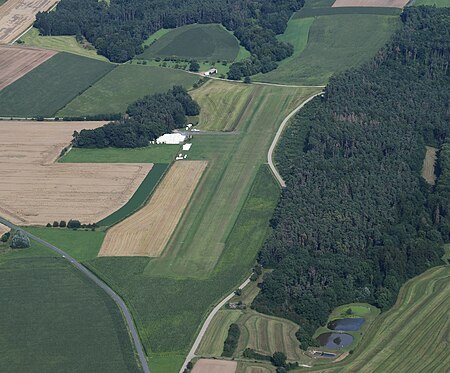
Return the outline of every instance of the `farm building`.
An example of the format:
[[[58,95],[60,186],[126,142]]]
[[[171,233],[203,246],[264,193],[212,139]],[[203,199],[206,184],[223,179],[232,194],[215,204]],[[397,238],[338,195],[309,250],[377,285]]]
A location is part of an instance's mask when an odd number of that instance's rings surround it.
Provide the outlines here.
[[[192,145],[192,143],[186,143],[188,144],[184,144],[182,149],[184,150],[182,151],[189,151]]]
[[[210,69],[204,73],[204,76],[208,76],[213,75],[218,73],[216,72],[218,72],[216,68],[212,68]]]
[[[185,141],[187,136],[183,135],[179,133],[173,133],[171,134],[165,134],[157,139],[156,142],[158,144],[180,144],[184,142]]]

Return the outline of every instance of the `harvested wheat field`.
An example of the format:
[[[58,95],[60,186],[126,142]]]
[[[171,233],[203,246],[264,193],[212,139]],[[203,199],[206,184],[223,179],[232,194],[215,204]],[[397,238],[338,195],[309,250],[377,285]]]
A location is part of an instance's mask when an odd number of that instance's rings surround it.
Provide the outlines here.
[[[6,44],[14,41],[34,23],[35,19],[35,15],[39,12],[48,10],[59,1],[57,0],[9,0],[0,7],[0,44]]]
[[[152,167],[152,164],[78,164],[54,163],[63,148],[69,144],[74,130],[79,131],[84,128],[95,128],[105,124],[100,122],[38,122],[16,121],[0,121],[0,215],[18,225],[41,225],[58,220],[78,219],[83,223],[92,223],[101,220],[124,205],[134,193]]]
[[[212,359],[200,359],[194,366],[192,373],[235,373],[237,366],[237,362],[235,361],[216,360]]]
[[[57,53],[53,51],[33,48],[27,48],[11,46],[0,46],[0,90],[1,90],[38,66]]]
[[[405,7],[409,0],[337,0],[333,3],[332,7],[382,7],[397,8],[401,8]]]
[[[207,161],[179,161],[172,166],[145,207],[110,229],[105,238],[99,256],[145,256],[156,257],[160,255],[169,240],[189,201],[207,165]]]

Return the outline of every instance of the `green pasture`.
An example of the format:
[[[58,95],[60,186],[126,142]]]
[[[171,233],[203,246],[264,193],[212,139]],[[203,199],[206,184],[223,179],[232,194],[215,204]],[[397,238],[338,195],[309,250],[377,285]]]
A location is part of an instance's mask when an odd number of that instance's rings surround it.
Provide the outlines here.
[[[52,117],[60,109],[113,69],[116,65],[68,53],[59,53],[54,56],[24,76],[5,88],[0,93],[0,116],[27,117],[41,116],[46,117]]]
[[[151,44],[145,41],[144,45],[148,45],[143,53],[137,58],[148,59],[171,57],[175,57],[185,59],[192,59],[216,61],[231,61],[235,60],[239,52],[239,43],[237,39],[222,26],[218,24],[194,24],[183,26],[164,33],[157,38],[150,36]]]
[[[361,64],[373,57],[380,48],[384,46],[397,26],[399,21],[397,16],[390,16],[360,14],[344,15],[322,16],[315,18],[311,25],[311,18],[293,18],[289,21],[287,31],[279,38],[295,45],[294,55],[285,60],[281,61],[278,68],[266,74],[259,74],[252,78],[256,81],[287,84],[309,84],[314,85],[325,84],[333,74]],[[306,36],[308,38],[306,48],[304,45]]]
[[[48,249],[33,242],[30,249],[15,250],[0,255],[0,312],[2,316],[0,320],[0,345],[2,352],[0,363],[0,371],[5,372],[98,372],[139,372],[127,329],[118,308],[105,292],[84,276],[69,263]]]
[[[105,148],[101,149],[73,148],[61,158],[58,161],[62,163],[171,163],[174,159],[181,148],[179,145],[169,145],[162,144],[158,145],[153,145],[143,148],[128,149],[120,148]]]
[[[62,52],[66,52],[103,61],[108,61],[107,58],[98,54],[93,46],[86,42],[84,45],[78,43],[74,36],[44,36],[40,35],[39,30],[35,28],[33,28],[20,38],[23,46],[28,46],[49,49]]]
[[[415,6],[426,5],[440,7],[450,7],[450,0],[414,0],[414,1],[411,5]]]
[[[385,7],[366,7],[360,6],[362,7],[319,7],[315,8],[311,7],[305,7],[300,10],[294,14],[293,19],[305,18],[322,16],[333,15],[340,15],[344,14],[355,15],[369,14],[382,15],[399,16],[403,10],[397,8]]]
[[[396,303],[393,308],[379,316],[362,338],[353,354],[348,357],[343,361],[329,365],[323,362],[308,370],[310,372],[325,372],[329,373],[349,371],[353,372],[372,373],[396,372],[401,373],[418,373],[425,372],[446,373],[450,364],[450,357],[448,353],[450,346],[448,337],[449,323],[448,311],[450,307],[450,266],[442,266],[431,269],[407,282],[402,288]]]
[[[60,117],[69,116],[79,116],[100,114],[121,113],[125,112],[129,105],[137,100],[142,98],[147,95],[166,92],[175,85],[181,85],[187,88],[191,88],[193,84],[199,80],[198,76],[186,73],[182,71],[149,66],[129,64],[120,65],[101,79],[80,95],[70,102],[61,110],[56,114]]]

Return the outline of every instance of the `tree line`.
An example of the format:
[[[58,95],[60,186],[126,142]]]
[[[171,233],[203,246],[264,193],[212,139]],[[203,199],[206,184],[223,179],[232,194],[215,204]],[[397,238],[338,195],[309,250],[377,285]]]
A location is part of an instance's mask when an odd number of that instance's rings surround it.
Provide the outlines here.
[[[37,13],[35,25],[43,35],[75,35],[85,38],[97,48],[99,54],[104,55],[112,61],[122,63],[143,52],[143,43],[148,37],[161,28],[173,28],[195,23],[220,23],[235,34],[245,48],[249,50],[252,56],[246,61],[233,64],[229,75],[230,79],[236,79],[262,71],[266,72],[276,68],[277,62],[291,55],[293,50],[291,45],[277,40],[276,35],[283,33],[292,14],[304,5],[304,0],[191,0],[187,1],[169,0],[111,0],[108,5],[105,1],[91,0],[61,0],[55,11]]]
[[[401,14],[401,26],[392,39],[370,62],[359,68],[350,70],[332,78],[323,97],[317,97],[298,114],[282,139],[275,158],[287,184],[271,222],[272,232],[259,255],[259,263],[275,270],[264,278],[260,293],[253,305],[258,311],[290,319],[300,324],[298,337],[304,349],[317,343],[312,336],[317,327],[325,324],[331,310],[340,305],[352,302],[368,302],[385,310],[392,306],[400,288],[407,280],[440,263],[444,244],[450,240],[450,146],[446,144],[440,154],[437,187],[429,186],[420,175],[425,153],[425,144],[439,147],[446,141],[450,127],[450,8],[410,7]]]

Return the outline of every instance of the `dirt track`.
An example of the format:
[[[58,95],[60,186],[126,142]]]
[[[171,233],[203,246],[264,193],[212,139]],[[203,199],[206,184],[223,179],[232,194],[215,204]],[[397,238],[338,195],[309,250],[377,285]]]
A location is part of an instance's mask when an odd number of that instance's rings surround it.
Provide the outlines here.
[[[212,359],[200,359],[195,365],[191,373],[234,373],[237,368],[237,362],[235,361],[216,360]]]
[[[54,163],[61,151],[70,141],[74,130],[79,131],[84,128],[95,128],[101,126],[102,122],[44,122],[0,121],[0,215],[19,225],[41,225],[58,220],[79,219],[83,224],[96,222],[107,216],[125,204],[133,194],[151,169],[152,164],[82,164]]]
[[[54,51],[31,48],[27,48],[3,45],[5,46],[0,46],[0,90],[1,90],[18,79],[56,54]]]
[[[35,20],[35,15],[40,11],[46,11],[52,8],[52,6],[58,2],[58,0],[9,0],[0,7],[0,44],[7,44],[12,42],[31,26]]]
[[[384,7],[401,8],[405,7],[409,0],[336,0],[332,7]]]
[[[102,245],[99,256],[145,256],[156,257],[160,255],[169,240],[199,181],[207,165],[206,161],[177,161],[170,169],[146,206],[109,230]]]

